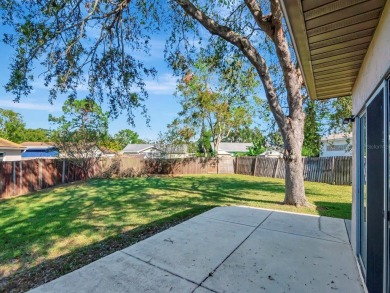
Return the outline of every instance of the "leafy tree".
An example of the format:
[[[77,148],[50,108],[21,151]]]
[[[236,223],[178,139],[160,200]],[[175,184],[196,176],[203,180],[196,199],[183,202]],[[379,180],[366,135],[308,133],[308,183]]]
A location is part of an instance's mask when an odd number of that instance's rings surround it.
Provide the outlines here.
[[[303,166],[301,158],[305,114],[303,110],[303,96],[301,91],[303,80],[289,45],[279,0],[260,1],[252,0],[203,1],[199,0],[168,0],[171,9],[166,8],[167,1],[150,0],[120,1],[77,1],[61,0],[48,2],[42,0],[32,1],[2,0],[0,4],[3,23],[14,26],[15,35],[5,35],[3,39],[6,43],[14,45],[15,57],[11,66],[11,78],[5,89],[14,93],[18,100],[22,94],[28,94],[31,90],[31,70],[34,60],[39,60],[45,69],[44,78],[47,85],[51,86],[50,99],[54,99],[60,93],[69,92],[72,96],[77,96],[77,87],[81,84],[87,85],[90,93],[88,98],[100,101],[105,97],[110,101],[111,109],[110,114],[115,115],[124,109],[128,111],[129,122],[133,121],[133,108],[142,106],[142,100],[146,95],[143,77],[155,73],[153,69],[147,68],[132,56],[133,51],[149,50],[149,34],[160,29],[163,23],[172,29],[168,58],[175,70],[186,70],[186,56],[197,47],[188,40],[201,35],[201,28],[205,28],[212,36],[207,44],[200,44],[208,52],[213,53],[222,64],[226,64],[226,57],[238,56],[243,63],[253,69],[263,86],[268,104],[283,139],[284,157],[286,164],[286,189],[284,203],[298,206],[307,205],[304,188],[303,175]],[[100,30],[97,34],[90,34],[91,27]],[[138,93],[133,92],[135,87],[140,88]],[[242,68],[230,68],[239,72]]]
[[[0,137],[1,137],[16,143],[20,143],[24,141],[25,131],[25,124],[22,117],[19,113],[13,111],[0,108]]]
[[[254,139],[252,140],[253,146],[248,148],[248,155],[251,156],[257,156],[261,154],[266,151],[266,139],[261,134]]]
[[[108,134],[107,135],[104,139],[99,145],[101,147],[111,150],[115,151],[119,151],[123,149],[121,146],[120,142],[112,136]]]
[[[352,97],[345,97],[345,98],[322,101],[311,101],[310,99],[306,99],[304,108],[306,115],[304,133],[304,142],[302,152],[303,156],[317,156],[320,154],[321,142],[321,137],[327,135],[334,133],[348,133],[352,131],[352,124],[345,125],[342,123],[343,118],[350,117],[352,113]]]
[[[325,133],[341,133],[345,132],[347,133],[352,132],[352,124],[345,125],[342,123],[343,119],[352,116],[352,97],[348,96],[340,99],[335,99],[324,101],[318,101],[321,105],[322,115],[318,118],[324,121],[324,125],[326,125]]]
[[[33,129],[29,128],[24,130],[24,141],[41,142],[46,142],[50,141],[50,131],[47,129],[37,128],[39,129]]]
[[[257,127],[251,127],[251,125],[244,125],[237,128],[233,129],[228,137],[223,140],[223,142],[240,142],[247,143],[252,142],[257,139],[263,137],[262,131]]]
[[[67,100],[62,107],[63,115],[59,117],[49,116],[49,120],[55,129],[53,129],[51,135],[52,139],[60,149],[61,155],[71,159],[74,164],[81,168],[83,172],[83,177],[86,181],[89,176],[89,172],[94,164],[98,161],[97,159],[103,154],[99,146],[107,139],[108,119],[107,114],[103,112],[100,106],[90,99],[84,99],[82,100]]]
[[[316,102],[309,99],[305,100],[305,109],[306,117],[304,127],[304,139],[302,151],[302,155],[305,156],[314,157],[319,156],[320,150],[321,136],[320,132],[321,122],[317,114],[317,106]]]
[[[140,140],[138,133],[135,132],[129,129],[123,129],[125,130],[120,130],[119,132],[115,134],[113,138],[119,145],[120,149],[124,149],[128,144],[132,144],[141,143],[144,141],[141,139]]]
[[[234,91],[231,91],[230,80],[226,74],[218,75],[214,75],[212,60],[199,59],[193,68],[194,72],[189,73],[184,77],[182,82],[178,86],[178,90],[177,94],[181,99],[180,101],[182,108],[178,118],[175,123],[183,125],[182,131],[186,130],[187,140],[198,133],[201,138],[204,137],[206,130],[210,132],[214,150],[218,150],[221,141],[229,136],[233,129],[252,124],[251,106],[247,99],[243,97],[235,95]],[[250,88],[246,86],[245,90],[249,92]],[[236,82],[235,87],[241,87]],[[234,65],[239,65],[233,61]],[[204,144],[204,149],[207,151]]]
[[[203,127],[201,130],[201,133],[197,143],[197,152],[199,156],[206,156],[204,157],[215,156],[214,151],[211,145],[212,137],[212,136],[211,132]]]

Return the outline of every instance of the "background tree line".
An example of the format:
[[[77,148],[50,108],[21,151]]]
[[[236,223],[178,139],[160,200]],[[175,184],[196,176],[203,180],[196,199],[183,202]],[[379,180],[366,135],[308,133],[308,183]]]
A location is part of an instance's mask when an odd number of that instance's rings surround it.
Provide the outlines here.
[[[53,142],[58,144],[64,141],[73,141],[78,142],[87,139],[89,142],[114,151],[119,151],[126,147],[128,143],[144,143],[145,141],[139,137],[138,133],[130,129],[124,129],[111,136],[108,132],[108,115],[102,111],[100,106],[95,103],[93,107],[89,109],[88,113],[93,115],[93,119],[88,120],[86,124],[88,131],[89,136],[85,135],[88,132],[84,130],[84,137],[81,133],[81,128],[79,122],[83,120],[86,112],[80,109],[87,106],[86,100],[80,100],[76,103],[66,102],[63,108],[63,115],[56,117],[50,115],[48,120],[51,124],[50,129],[46,129],[38,128],[39,129],[26,128],[22,115],[12,110],[4,109],[0,108],[0,137],[16,143],[31,142]],[[76,114],[74,118],[68,116]],[[76,133],[80,134],[76,138]],[[72,129],[78,131],[73,131],[72,137]],[[67,133],[69,137],[64,136]]]

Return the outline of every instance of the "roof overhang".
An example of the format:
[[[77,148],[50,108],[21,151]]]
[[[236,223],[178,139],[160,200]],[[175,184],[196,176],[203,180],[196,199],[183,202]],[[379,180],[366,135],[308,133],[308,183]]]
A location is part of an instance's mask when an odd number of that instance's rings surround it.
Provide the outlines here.
[[[18,150],[22,151],[26,149],[25,147],[16,147],[8,146],[10,147],[4,146],[0,146],[0,150]]]
[[[311,99],[325,99],[352,95],[352,89],[364,58],[373,36],[381,15],[386,0],[282,0],[281,3],[298,61],[303,73],[305,84]]]

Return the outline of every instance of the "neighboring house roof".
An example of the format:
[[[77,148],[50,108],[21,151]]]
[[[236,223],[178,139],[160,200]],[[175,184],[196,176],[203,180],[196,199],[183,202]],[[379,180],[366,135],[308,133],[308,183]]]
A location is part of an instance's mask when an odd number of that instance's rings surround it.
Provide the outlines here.
[[[16,149],[23,150],[26,148],[20,144],[15,143],[10,141],[3,138],[0,138],[0,149]]]
[[[154,147],[154,145],[152,144],[128,144],[123,150],[122,152],[125,153],[139,153],[146,150]]]
[[[116,154],[119,153],[115,151],[104,147],[98,147],[101,152],[106,155],[111,154]]]
[[[295,0],[282,0],[281,3],[286,21],[300,66],[302,70],[306,86],[312,99],[324,99],[336,97],[342,97],[351,95],[354,84],[375,31],[385,4],[385,0],[363,1]]]
[[[218,151],[220,154],[222,150],[223,151],[228,153],[239,152],[248,152],[248,148],[253,146],[253,144],[251,143],[220,143]]]
[[[56,146],[51,142],[24,142],[20,144],[28,149],[27,150],[33,149],[36,150],[43,149],[47,149],[56,148]]]
[[[332,134],[325,137],[322,137],[321,140],[323,142],[327,141],[344,140],[352,138],[352,133],[341,133],[337,134]]]

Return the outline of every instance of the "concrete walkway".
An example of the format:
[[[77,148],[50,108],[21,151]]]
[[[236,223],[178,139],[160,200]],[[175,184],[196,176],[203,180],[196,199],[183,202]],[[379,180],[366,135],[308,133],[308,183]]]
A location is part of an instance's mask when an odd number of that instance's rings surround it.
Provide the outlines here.
[[[198,293],[215,292],[363,292],[356,264],[348,238],[344,220],[324,217],[320,217],[241,207],[222,207],[216,208],[118,252],[114,253],[31,291],[36,292],[194,292]]]

